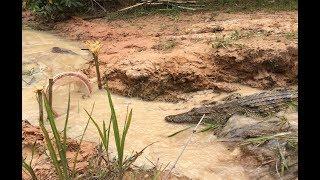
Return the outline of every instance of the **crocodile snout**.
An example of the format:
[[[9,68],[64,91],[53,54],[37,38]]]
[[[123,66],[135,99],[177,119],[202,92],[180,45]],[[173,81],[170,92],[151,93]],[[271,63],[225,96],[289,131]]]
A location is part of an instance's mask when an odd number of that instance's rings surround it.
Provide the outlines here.
[[[193,118],[189,116],[173,115],[168,115],[170,116],[166,116],[165,119],[167,122],[178,123],[193,123]]]

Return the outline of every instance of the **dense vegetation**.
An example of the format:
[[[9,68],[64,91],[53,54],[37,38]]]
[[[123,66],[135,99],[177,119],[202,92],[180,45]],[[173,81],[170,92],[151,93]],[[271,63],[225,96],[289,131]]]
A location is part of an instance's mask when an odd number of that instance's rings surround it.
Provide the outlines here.
[[[89,12],[94,13],[100,10],[106,11],[106,9],[113,9],[114,7],[123,6],[134,3],[135,0],[123,0],[125,1],[119,0],[24,0],[22,5],[24,10],[29,10],[39,17],[40,17],[46,20],[62,20],[67,18],[77,13],[87,13]]]
[[[46,20],[62,20],[76,14],[103,14],[114,11],[119,8],[129,6],[139,2],[139,0],[23,0],[23,9],[29,10],[39,17]],[[273,11],[294,10],[297,10],[298,4],[298,0],[197,0],[198,4],[203,7],[202,10],[207,11],[224,11],[228,12],[245,11],[270,10]],[[156,7],[152,8],[142,7],[135,10],[133,14],[137,14],[148,15],[148,14],[158,12]],[[171,7],[167,7],[168,10],[176,11],[178,10]],[[179,8],[178,11],[182,11]]]
[[[24,9],[26,9],[30,10],[37,15],[46,19],[59,19],[64,18],[70,14],[72,12],[74,12],[83,8],[85,4],[84,4],[83,0],[25,0],[23,6]]]

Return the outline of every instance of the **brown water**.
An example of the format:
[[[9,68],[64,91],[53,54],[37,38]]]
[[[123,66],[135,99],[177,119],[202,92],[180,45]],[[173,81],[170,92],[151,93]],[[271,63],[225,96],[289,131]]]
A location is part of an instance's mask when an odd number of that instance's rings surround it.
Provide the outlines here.
[[[126,144],[126,154],[129,155],[133,150],[138,151],[154,141],[160,141],[145,150],[142,156],[136,161],[136,165],[143,166],[147,168],[152,166],[146,157],[155,163],[158,158],[160,163],[166,164],[171,161],[169,168],[176,159],[190,135],[191,129],[170,138],[166,137],[175,132],[188,126],[189,125],[173,124],[164,121],[165,116],[182,112],[187,111],[196,106],[199,106],[203,100],[213,99],[217,100],[226,96],[227,94],[218,94],[207,91],[198,92],[190,94],[192,97],[188,102],[175,104],[162,102],[148,102],[133,98],[129,98],[116,95],[112,95],[120,126],[124,123],[127,107],[133,108],[133,114],[131,126],[128,133]],[[33,90],[36,85],[44,85],[47,80],[48,69],[52,69],[53,75],[64,71],[76,71],[85,65],[90,57],[88,53],[80,50],[81,45],[77,43],[61,39],[53,35],[47,33],[28,30],[23,30],[23,57],[24,71],[30,70],[31,65],[34,69],[33,82],[30,86],[23,82],[23,97],[22,102],[23,108],[22,117],[31,123],[36,125],[38,116],[38,107]],[[192,139],[191,142],[180,159],[174,171],[194,179],[249,179],[248,174],[249,169],[244,168],[237,160],[240,154],[238,150],[230,151],[224,144],[216,141],[216,137],[209,132],[195,134]],[[90,110],[93,103],[95,102],[95,107],[93,113],[93,117],[101,126],[103,120],[108,122],[110,113],[105,90],[98,90],[94,82],[93,94],[89,98],[83,99],[81,93],[75,91],[71,91],[71,108],[68,129],[68,135],[72,138],[78,138],[82,133],[88,118],[84,109]],[[62,115],[56,119],[58,128],[62,129],[64,124],[65,117],[65,113],[67,107],[68,87],[64,86],[54,90],[53,105],[55,110]],[[85,135],[85,139],[90,141],[99,142],[99,137],[96,129],[91,122]],[[80,55],[75,55],[51,53],[51,47],[57,46],[71,50]],[[247,87],[240,86],[239,93],[246,95],[257,92],[258,90]],[[112,140],[111,150],[114,150],[114,144]],[[24,78],[28,79],[32,76],[23,76]]]

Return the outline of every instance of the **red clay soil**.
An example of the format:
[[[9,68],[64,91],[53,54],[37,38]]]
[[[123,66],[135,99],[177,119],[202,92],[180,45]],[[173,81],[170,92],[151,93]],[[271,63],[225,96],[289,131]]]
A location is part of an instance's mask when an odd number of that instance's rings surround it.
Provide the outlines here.
[[[232,14],[202,13],[183,13],[177,16],[155,15],[127,20],[114,20],[98,19],[85,21],[79,18],[73,18],[67,21],[56,24],[53,31],[66,38],[79,41],[92,40],[101,40],[104,46],[99,56],[100,62],[100,68],[103,75],[104,82],[108,81],[109,88],[116,93],[127,96],[141,97],[146,100],[156,100],[177,101],[176,94],[211,89],[217,91],[233,92],[239,88],[234,83],[238,83],[264,89],[293,85],[297,85],[298,65],[297,30],[297,12],[282,12],[274,14],[260,13],[245,14],[241,13]],[[90,62],[83,72],[91,77],[95,77],[94,64]]]

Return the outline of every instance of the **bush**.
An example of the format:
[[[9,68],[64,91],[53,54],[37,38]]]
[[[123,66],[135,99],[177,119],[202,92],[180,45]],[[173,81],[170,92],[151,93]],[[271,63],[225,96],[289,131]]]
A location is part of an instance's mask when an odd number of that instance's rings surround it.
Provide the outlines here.
[[[59,20],[64,19],[68,17],[74,12],[79,9],[79,8],[84,7],[82,0],[24,0],[25,6],[25,8],[30,10],[38,16],[47,20]]]

